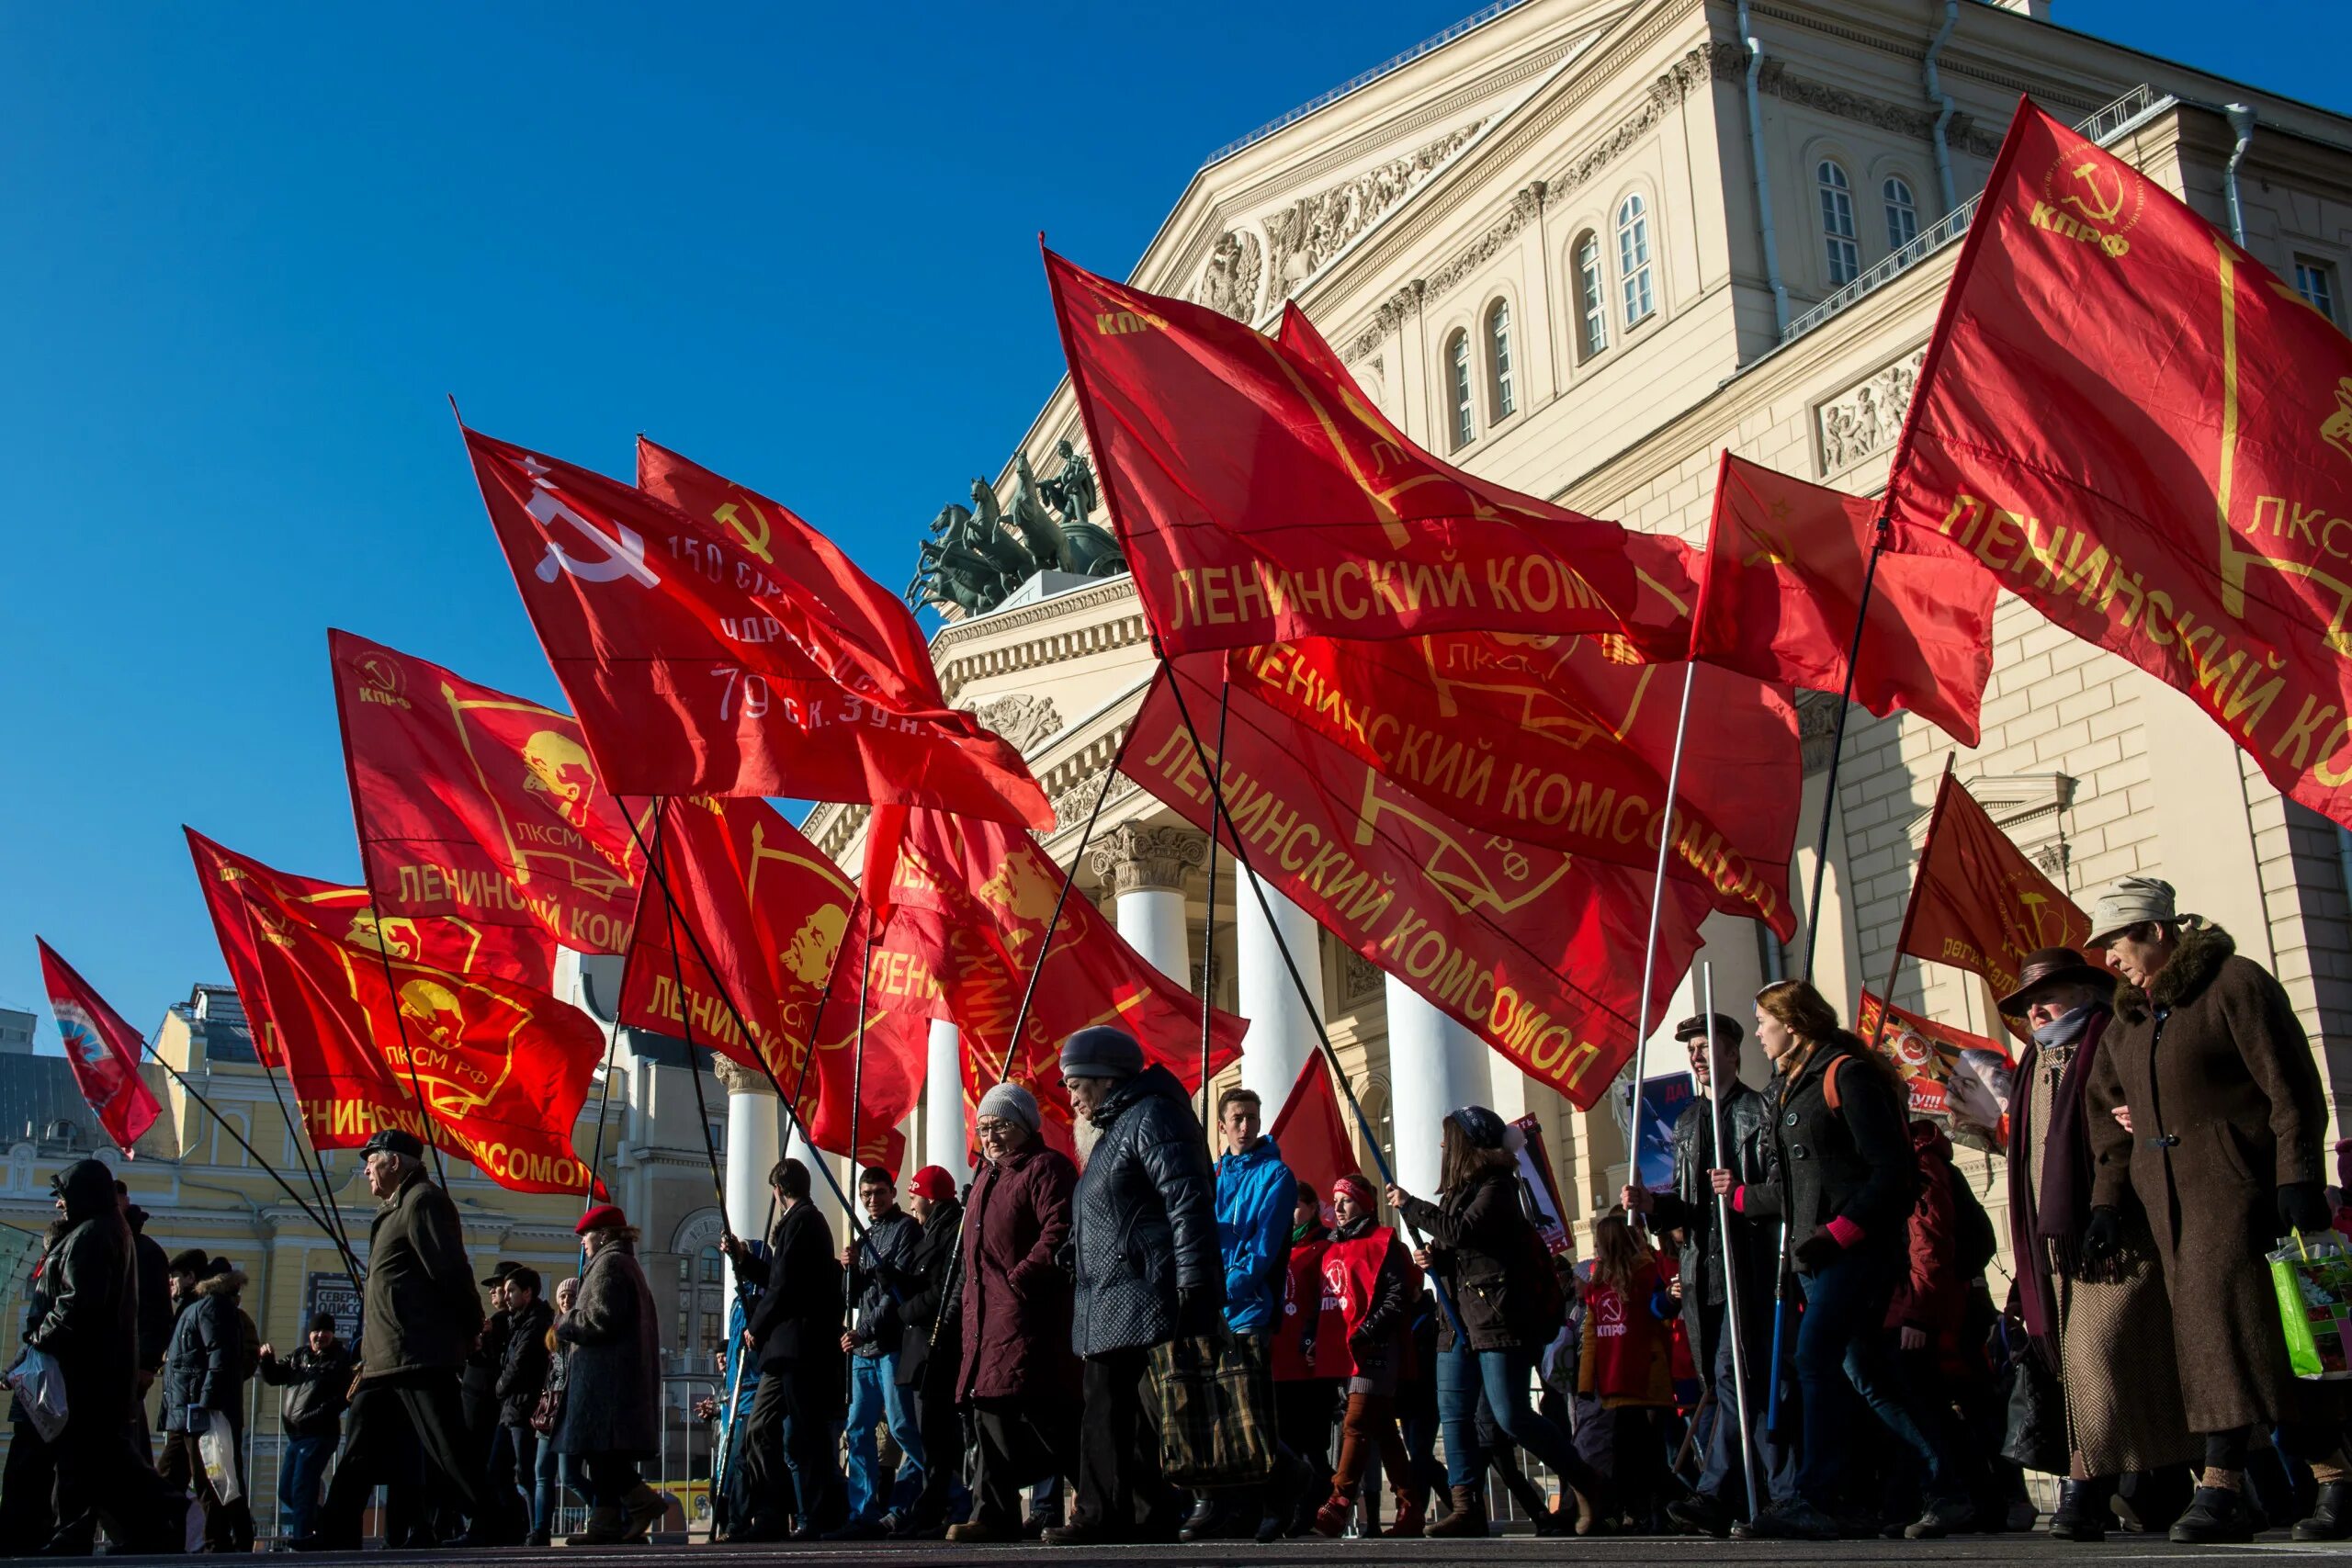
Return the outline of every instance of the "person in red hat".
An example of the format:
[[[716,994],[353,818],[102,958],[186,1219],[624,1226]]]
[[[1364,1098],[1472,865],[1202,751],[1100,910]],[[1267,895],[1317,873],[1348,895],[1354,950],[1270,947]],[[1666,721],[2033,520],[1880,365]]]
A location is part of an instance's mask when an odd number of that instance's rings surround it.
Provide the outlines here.
[[[954,1387],[960,1362],[961,1314],[956,1264],[963,1214],[953,1176],[934,1164],[918,1170],[909,1181],[907,1209],[921,1231],[903,1267],[886,1268],[883,1276],[896,1297],[895,1312],[899,1329],[895,1378],[911,1404],[926,1461],[920,1491],[902,1515],[892,1533],[902,1539],[939,1539],[946,1529],[951,1482],[963,1472],[965,1447]]]
[[[1330,1192],[1339,1224],[1322,1255],[1323,1299],[1336,1304],[1340,1340],[1339,1364],[1346,1372],[1346,1398],[1340,1451],[1330,1495],[1315,1516],[1314,1529],[1326,1537],[1339,1537],[1351,1516],[1365,1469],[1377,1454],[1397,1501],[1395,1522],[1383,1535],[1406,1539],[1423,1535],[1427,1495],[1410,1463],[1395,1420],[1395,1393],[1410,1355],[1408,1331],[1410,1306],[1421,1291],[1420,1273],[1390,1226],[1378,1225],[1373,1187],[1360,1173],[1351,1172],[1338,1179]]]
[[[558,1452],[572,1457],[584,1473],[592,1510],[584,1532],[568,1539],[568,1544],[583,1545],[643,1540],[667,1513],[663,1496],[642,1480],[638,1465],[660,1450],[662,1432],[660,1334],[658,1311],[647,1279],[635,1256],[639,1234],[617,1205],[604,1203],[590,1207],[576,1224],[587,1258],[575,1306],[558,1318],[553,1328],[558,1343],[570,1346],[563,1414],[552,1439]]]

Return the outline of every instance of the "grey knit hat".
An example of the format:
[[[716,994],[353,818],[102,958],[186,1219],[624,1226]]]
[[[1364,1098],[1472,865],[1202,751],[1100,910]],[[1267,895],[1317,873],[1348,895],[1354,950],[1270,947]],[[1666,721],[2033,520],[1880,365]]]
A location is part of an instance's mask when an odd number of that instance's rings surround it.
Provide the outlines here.
[[[1060,1052],[1060,1070],[1065,1077],[1082,1077],[1125,1079],[1142,1072],[1145,1063],[1143,1049],[1134,1036],[1125,1031],[1107,1025],[1096,1025],[1079,1031],[1069,1037]]]
[[[2086,945],[2097,949],[2127,928],[2147,922],[2171,922],[2179,919],[2176,906],[2176,890],[2170,883],[2151,877],[2126,876],[2099,896],[2091,917],[2092,931]]]
[[[1018,1122],[1034,1134],[1040,1129],[1040,1114],[1036,1100],[1028,1089],[1012,1082],[1001,1082],[987,1091],[978,1102],[975,1120],[990,1118]]]

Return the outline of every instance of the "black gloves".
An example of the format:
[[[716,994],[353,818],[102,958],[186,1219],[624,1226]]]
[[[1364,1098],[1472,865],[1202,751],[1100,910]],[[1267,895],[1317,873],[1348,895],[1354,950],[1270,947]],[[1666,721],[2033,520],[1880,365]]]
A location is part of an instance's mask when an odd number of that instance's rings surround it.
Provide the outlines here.
[[[1315,1362],[1317,1341],[1313,1334],[1308,1334],[1300,1339],[1300,1352],[1303,1362],[1311,1369]]]
[[[1177,1333],[1186,1337],[1201,1337],[1212,1334],[1221,1321],[1221,1304],[1216,1292],[1205,1289],[1179,1287],[1178,1294]]]
[[[1826,1230],[1820,1230],[1793,1249],[1794,1259],[1809,1272],[1817,1271],[1835,1262],[1844,1250],[1838,1240]]]
[[[2333,1217],[2321,1181],[2312,1180],[2281,1185],[2277,1190],[2277,1209],[2282,1231],[2315,1234],[2327,1231],[2332,1224]]]
[[[2098,1206],[2091,1210],[2080,1246],[2080,1256],[2086,1263],[2097,1263],[2113,1256],[2121,1247],[2122,1227],[2119,1210],[2110,1206]]]

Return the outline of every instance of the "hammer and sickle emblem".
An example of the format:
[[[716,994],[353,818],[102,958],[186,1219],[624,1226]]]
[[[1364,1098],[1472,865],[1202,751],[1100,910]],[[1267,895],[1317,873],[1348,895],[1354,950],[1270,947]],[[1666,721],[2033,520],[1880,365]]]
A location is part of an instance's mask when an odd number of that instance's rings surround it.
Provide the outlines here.
[[[2110,224],[2120,215],[2128,194],[2122,176],[2116,176],[2115,192],[2110,201],[2098,184],[2098,164],[2094,161],[2086,160],[2068,171],[2090,191],[2092,200],[2070,194],[2061,198],[2064,203],[2073,206],[2098,225]]]
[[[547,554],[535,571],[543,582],[553,582],[560,571],[586,581],[602,582],[631,576],[648,588],[658,586],[660,579],[646,564],[643,537],[625,525],[616,525],[616,533],[608,533],[579,513],[546,485],[540,476],[548,471],[534,459],[524,464],[533,481],[533,491],[526,511],[544,527],[551,531],[558,518],[569,522],[586,542],[597,547],[598,558],[577,558],[551,537],[547,542]]]
[[[733,530],[750,553],[765,564],[775,564],[768,547],[772,536],[771,525],[756,504],[746,499],[741,509],[733,500],[721,504],[713,513],[714,519]],[[756,531],[742,521],[741,512],[747,508],[756,523]]]
[[[1792,564],[1793,554],[1786,545],[1773,535],[1760,528],[1749,525],[1747,531],[1757,547],[1742,558],[1742,567],[1751,567],[1758,565],[1776,566]]]

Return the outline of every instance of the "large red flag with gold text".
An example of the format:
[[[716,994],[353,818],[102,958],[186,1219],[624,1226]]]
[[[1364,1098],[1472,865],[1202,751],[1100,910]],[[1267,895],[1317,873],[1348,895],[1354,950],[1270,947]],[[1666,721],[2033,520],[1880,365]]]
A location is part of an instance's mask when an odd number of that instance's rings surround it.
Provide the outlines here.
[[[407,917],[452,917],[484,925],[534,925],[575,952],[613,954],[624,950],[643,858],[630,829],[633,816],[640,834],[651,816],[649,801],[624,801],[603,785],[574,719],[542,705],[466,681],[442,667],[342,631],[329,630],[330,651],[357,829],[369,876],[386,912]]]
[[[778,541],[810,537],[803,525],[734,514],[691,512],[602,475],[468,431],[464,434],[487,508],[530,616],[609,786],[625,794],[766,795],[858,803],[896,802],[1049,829],[1052,810],[1016,751],[968,713],[946,707],[927,656],[904,667],[903,629],[868,626],[842,590],[840,553],[777,552]],[[723,482],[673,460],[655,462],[655,481],[682,498],[705,500]]]
[[[2088,917],[2023,853],[1949,769],[1943,776],[1897,945],[1898,953],[1969,970],[1985,978],[1999,995],[2014,989],[2025,956],[2043,947],[2080,947],[2091,933]]]
[[[46,986],[71,1071],[81,1093],[112,1142],[126,1154],[160,1116],[161,1105],[137,1069],[145,1041],[87,982],[40,939],[37,940]]]
[[[470,1160],[494,1183],[520,1191],[582,1191],[592,1176],[572,1147],[573,1131],[605,1041],[589,1016],[543,991],[495,976],[444,968],[350,941],[347,915],[306,901],[301,883],[190,831],[187,836],[201,875],[226,887],[249,934],[232,971],[245,965],[261,998],[314,1147],[358,1147],[382,1125],[399,1126]]]
[[[1973,559],[1931,530],[1891,525],[1873,573],[1868,564],[1883,504],[1793,479],[1724,452],[1720,465],[1690,657],[1753,676],[1832,693],[1845,690],[1852,651],[1852,700],[1882,718],[1899,708],[1916,712],[1972,749],[1980,743],[1979,711],[1992,660],[1992,618],[1997,586]]]
[[[1280,341],[1204,306],[1135,289],[1082,270],[1048,250],[1044,258],[1071,377],[1110,512],[1153,629],[1170,656],[1311,636],[1377,639],[1457,629],[1544,634],[1634,633],[1660,658],[1679,657],[1688,628],[1640,619],[1639,590],[1645,576],[1684,591],[1696,586],[1691,552],[1676,539],[1639,534],[1473,478],[1417,446],[1366,398],[1295,307],[1287,307]]]
[[[1993,169],[1924,361],[1890,480],[1889,511],[1899,525],[1935,529],[1968,550],[2007,588],[2063,627],[2122,657],[2189,695],[2250,754],[2282,792],[2340,823],[2352,824],[2352,343],[2296,292],[2156,182],[2022,100]]]
[[[1254,870],[1362,955],[1473,1031],[1531,1075],[1588,1109],[1632,1051],[1654,875],[1469,829],[1300,723],[1276,716],[1251,695],[1231,696],[1219,780],[1230,817],[1219,827],[1223,843],[1243,842]],[[1143,706],[1123,770],[1181,815],[1206,829],[1213,798],[1204,760],[1216,766],[1215,691],[1193,662],[1165,666]],[[1658,1018],[1695,953],[1709,898],[1700,888],[1668,881],[1648,1016]],[[1182,668],[1186,711],[1203,729],[1197,750],[1170,684]]]
[[[898,1165],[891,1132],[921,1095],[924,1032],[868,1026],[862,1076],[855,1066],[862,913],[854,888],[832,863],[767,801],[746,797],[684,796],[662,802],[657,853],[677,911],[669,910],[658,885],[647,886],[620,1003],[620,1021],[682,1036],[773,1078],[797,1098],[796,1109],[815,1147],[836,1154],[850,1154],[850,1109],[856,1086],[858,1162]]]

